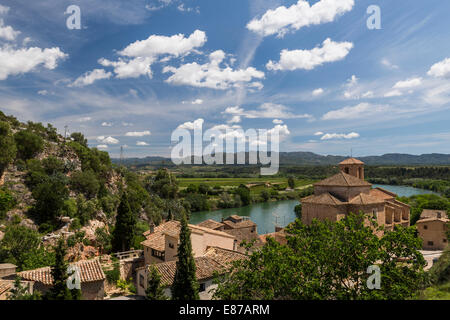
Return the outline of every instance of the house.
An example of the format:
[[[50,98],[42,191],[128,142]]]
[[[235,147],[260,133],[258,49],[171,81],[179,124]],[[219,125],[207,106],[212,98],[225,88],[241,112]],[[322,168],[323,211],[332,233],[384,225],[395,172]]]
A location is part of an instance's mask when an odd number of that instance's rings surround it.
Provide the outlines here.
[[[257,224],[252,221],[247,217],[240,216],[236,215],[232,215],[227,218],[222,220],[220,223],[210,219],[202,222],[197,225],[202,227],[209,228],[215,230],[220,230],[235,237],[237,243],[236,250],[244,251],[246,250],[239,245],[244,241],[248,243],[251,241],[255,241],[254,246],[257,247],[262,244],[258,235],[257,228]]]
[[[246,255],[239,252],[218,247],[208,247],[203,256],[199,256],[195,257],[196,273],[196,277],[199,284],[199,295],[201,300],[208,300],[212,299],[214,289],[218,286],[213,283],[214,275],[215,273],[222,274],[226,273],[230,265],[233,261],[247,259]],[[161,277],[161,284],[164,288],[164,293],[169,299],[171,296],[171,287],[174,280],[176,269],[176,261],[172,260],[172,261],[154,264],[154,266],[160,275]],[[146,296],[145,292],[147,288],[148,276],[150,265],[137,269],[137,294],[141,296]]]
[[[8,276],[13,275],[17,272],[16,271],[17,266],[13,264],[9,263],[2,263],[4,264],[0,264],[0,279]]]
[[[79,271],[81,286],[81,291],[82,299],[87,300],[102,300],[104,296],[104,283],[106,278],[100,263],[98,259],[94,259],[90,260],[83,260],[70,265],[77,267]],[[17,273],[17,275],[23,280],[34,282],[33,290],[37,290],[44,294],[49,291],[52,286],[53,280],[50,267],[45,267],[37,269],[24,271]],[[6,277],[12,281],[16,276],[16,274]]]
[[[410,220],[410,208],[408,205],[396,200],[396,194],[380,188],[372,188],[371,184],[364,180],[364,162],[354,158],[350,158],[343,161],[339,164],[340,172],[333,176],[318,182],[314,184],[314,194],[305,198],[301,199],[302,209],[302,222],[309,225],[313,219],[337,221],[341,219],[350,213],[362,213],[370,215],[374,217],[379,225],[384,225],[387,230],[393,230],[395,225],[409,226]]]
[[[144,250],[144,255],[145,265],[172,261],[176,260],[179,241],[179,236],[181,225],[179,221],[171,220],[154,227],[152,225],[149,231],[143,232],[146,239],[142,243]],[[189,224],[191,235],[192,248],[194,257],[203,256],[208,247],[213,246],[235,251],[237,244],[235,237],[225,232],[203,227]]]
[[[424,209],[421,214],[420,219],[416,223],[419,235],[419,236],[423,241],[423,250],[444,250],[448,244],[448,240],[447,233],[449,229],[449,224],[450,220],[447,215],[447,212],[443,210],[434,210]]]
[[[270,237],[272,238],[277,242],[283,245],[285,245],[287,244],[287,240],[285,230],[285,228],[277,227],[275,227],[275,232],[262,235],[259,236],[259,238],[262,244],[264,244],[267,242],[267,238]]]

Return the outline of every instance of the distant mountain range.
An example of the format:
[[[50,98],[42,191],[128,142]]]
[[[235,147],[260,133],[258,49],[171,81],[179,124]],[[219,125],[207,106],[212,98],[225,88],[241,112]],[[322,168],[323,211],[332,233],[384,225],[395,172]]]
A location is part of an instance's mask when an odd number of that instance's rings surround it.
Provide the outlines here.
[[[393,153],[377,156],[356,157],[360,160],[364,162],[368,165],[450,165],[450,154],[440,154],[436,153],[428,154],[416,155]],[[311,152],[280,152],[280,165],[335,165],[349,157],[347,156],[337,156],[329,155],[325,156],[316,154]],[[170,158],[155,156],[156,157],[134,158],[127,158],[123,160],[123,164],[129,166],[135,165],[136,166],[151,165],[158,166],[169,166],[173,164]],[[112,159],[113,163],[120,164],[120,159]]]

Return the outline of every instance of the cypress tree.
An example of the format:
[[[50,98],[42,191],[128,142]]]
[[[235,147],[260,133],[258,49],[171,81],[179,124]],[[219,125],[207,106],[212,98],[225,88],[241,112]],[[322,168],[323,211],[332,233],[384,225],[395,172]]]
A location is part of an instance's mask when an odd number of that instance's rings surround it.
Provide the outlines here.
[[[131,250],[130,249],[132,245],[135,233],[136,225],[136,218],[134,214],[131,209],[128,199],[127,193],[123,192],[121,197],[121,201],[117,213],[116,222],[113,234],[112,244],[113,250],[114,252]]]
[[[164,290],[162,286],[161,285],[161,276],[153,265],[151,265],[150,268],[148,276],[147,286],[146,293],[146,299],[149,300],[167,300],[167,298],[164,294]]]
[[[196,267],[194,258],[192,253],[191,236],[191,232],[188,226],[186,215],[183,212],[181,221],[180,240],[180,244],[178,248],[178,259],[176,263],[176,271],[172,288],[172,300],[199,300],[199,286],[196,277]]]

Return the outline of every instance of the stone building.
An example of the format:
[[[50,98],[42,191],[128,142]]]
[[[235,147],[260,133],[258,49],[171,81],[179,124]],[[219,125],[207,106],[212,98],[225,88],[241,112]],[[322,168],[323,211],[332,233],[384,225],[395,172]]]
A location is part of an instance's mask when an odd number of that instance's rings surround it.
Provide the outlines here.
[[[145,265],[172,261],[176,260],[179,241],[179,236],[181,225],[179,221],[171,220],[161,224],[156,227],[152,227],[143,234],[147,238],[142,243],[144,250]],[[202,256],[208,247],[213,246],[235,251],[237,242],[234,236],[224,232],[195,225],[189,224],[191,235],[192,248],[194,257]]]
[[[83,300],[102,300],[104,297],[104,284],[106,277],[98,259],[94,259],[90,260],[84,260],[71,264],[72,266],[76,266],[79,271],[81,286],[81,295]],[[50,266],[38,269],[23,271],[16,274],[23,280],[34,282],[33,289],[34,291],[38,291],[44,294],[49,291],[53,283]],[[14,274],[5,278],[12,280],[17,276]]]
[[[238,252],[217,247],[208,247],[202,256],[195,257],[196,271],[196,277],[199,284],[199,295],[201,300],[211,300],[214,290],[217,286],[213,282],[215,272],[222,274],[226,273],[230,263],[237,260],[246,259],[247,256]],[[176,261],[170,261],[166,262],[154,264],[154,265],[161,277],[161,286],[164,287],[164,293],[169,299],[171,296],[171,288],[175,276],[176,268]],[[137,294],[144,297],[148,282],[149,264],[144,267],[137,269]]]
[[[422,247],[426,250],[443,250],[447,247],[448,243],[448,239],[447,234],[449,227],[450,220],[447,215],[447,212],[443,210],[432,210],[424,209],[421,214],[420,219],[416,223],[419,234],[419,236],[423,241]]]
[[[314,184],[314,194],[305,198],[301,199],[302,207],[302,222],[310,225],[313,219],[337,221],[341,219],[350,213],[362,213],[373,216],[379,225],[384,225],[387,230],[393,230],[395,225],[409,226],[410,220],[410,208],[408,205],[396,200],[396,194],[380,188],[372,188],[371,184],[364,180],[364,163],[354,158],[350,158],[339,163],[340,173]]]

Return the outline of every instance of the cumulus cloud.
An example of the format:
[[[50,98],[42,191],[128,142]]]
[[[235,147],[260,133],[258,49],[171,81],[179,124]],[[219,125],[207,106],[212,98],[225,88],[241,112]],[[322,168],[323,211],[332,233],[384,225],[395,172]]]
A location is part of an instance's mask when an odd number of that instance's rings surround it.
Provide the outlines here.
[[[382,113],[390,111],[390,107],[385,105],[375,105],[367,103],[361,103],[355,106],[347,106],[340,109],[334,110],[328,112],[322,116],[322,120],[344,120],[370,117]]]
[[[422,83],[422,78],[418,77],[414,78],[412,78],[402,81],[397,82],[393,87],[393,89],[403,89],[416,87],[421,85]]]
[[[49,94],[48,90],[39,90],[37,93],[40,95],[45,96]]]
[[[20,31],[18,31],[14,30],[11,26],[5,26],[4,23],[3,19],[0,18],[0,38],[10,41],[12,41],[16,39],[16,38],[20,33]]]
[[[109,122],[102,122],[101,126],[104,127],[112,127],[113,124]]]
[[[103,69],[94,69],[94,70],[87,72],[81,76],[76,79],[73,83],[68,86],[71,87],[82,87],[93,84],[95,81],[103,79],[108,79],[112,76],[112,72],[107,72]]]
[[[45,68],[51,70],[55,69],[57,66],[59,61],[67,57],[68,55],[61,51],[58,47],[42,49],[37,47],[14,49],[10,47],[0,48],[0,80],[4,80],[13,75],[18,75],[32,71],[37,67],[41,65]]]
[[[446,59],[434,64],[430,69],[427,74],[434,77],[446,78],[450,77],[450,58],[446,58]]]
[[[331,22],[337,17],[349,11],[351,11],[354,5],[354,0],[321,0],[310,6],[307,0],[300,0],[296,3],[288,8],[281,6],[273,10],[269,10],[260,18],[255,18],[246,25],[248,29],[263,36],[267,36],[275,34],[281,37],[288,32],[298,30],[303,27]]]
[[[253,85],[250,83],[254,78],[259,79],[263,79],[265,76],[264,72],[259,71],[252,67],[249,67],[245,69],[234,70],[227,65],[224,69],[220,66],[223,62],[225,58],[225,53],[221,50],[217,50],[209,55],[209,62],[205,64],[201,65],[195,62],[182,65],[178,68],[171,66],[165,66],[162,73],[173,73],[165,82],[176,85],[187,85],[195,87],[201,87],[224,90],[233,87],[238,87],[244,84]]]
[[[108,146],[104,144],[97,145],[97,148],[100,149],[107,149],[108,147]]]
[[[151,132],[147,130],[148,131],[136,132],[128,132],[124,135],[126,136],[131,137],[140,137],[147,136],[151,135]]]
[[[278,119],[297,118],[312,118],[312,115],[308,114],[295,114],[290,111],[288,107],[280,104],[268,103],[264,103],[254,110],[244,110],[243,108],[236,106],[231,107],[227,107],[223,113],[226,114],[242,116],[246,118],[274,118]]]
[[[343,133],[328,133],[323,135],[320,139],[323,140],[342,139],[350,139],[359,138],[360,136],[359,134],[355,132],[352,132],[347,134]]]
[[[186,122],[178,126],[178,129],[183,129],[192,130],[202,128],[204,121],[204,119],[200,118],[192,122]]]
[[[149,144],[145,142],[141,141],[137,141],[136,145],[139,146],[148,146]]]
[[[130,78],[137,78],[142,75],[146,75],[150,78],[152,78],[151,64],[156,60],[150,57],[138,57],[131,60],[125,60],[121,58],[117,61],[111,61],[103,58],[98,61],[102,66],[107,67],[113,67],[117,78],[121,79]]]
[[[195,30],[188,38],[183,34],[174,35],[169,37],[168,36],[152,35],[145,40],[137,41],[127,46],[127,47],[118,53],[121,55],[131,57],[147,57],[151,58],[166,54],[172,55],[176,57],[192,52],[193,49],[203,46],[207,41],[206,32],[199,30]]]
[[[104,144],[118,144],[119,142],[119,140],[114,138],[110,136],[106,137],[104,136],[101,136],[97,137],[97,139],[98,141]]]
[[[384,95],[384,97],[394,97],[401,96],[404,94],[399,90],[393,90],[386,92]]]
[[[313,90],[312,93],[313,96],[318,96],[324,93],[324,90],[321,88],[320,88]]]
[[[345,58],[353,47],[353,43],[349,42],[335,42],[328,38],[323,42],[322,47],[317,47],[311,50],[292,50],[292,51],[285,49],[281,51],[279,62],[273,62],[271,59],[266,65],[267,69],[272,70],[287,70],[291,71],[299,69],[307,70],[311,70],[326,63],[338,61]]]
[[[381,60],[381,64],[390,69],[397,69],[400,68],[396,65],[391,63],[388,59],[385,58]]]
[[[203,100],[201,99],[197,99],[190,102],[188,101],[182,101],[182,104],[187,104],[189,103],[193,105],[199,105],[203,104]]]
[[[283,124],[284,123],[283,120],[278,119],[274,119],[272,122],[275,124]]]
[[[320,131],[313,134],[316,136],[320,136],[325,134],[324,133]]]

